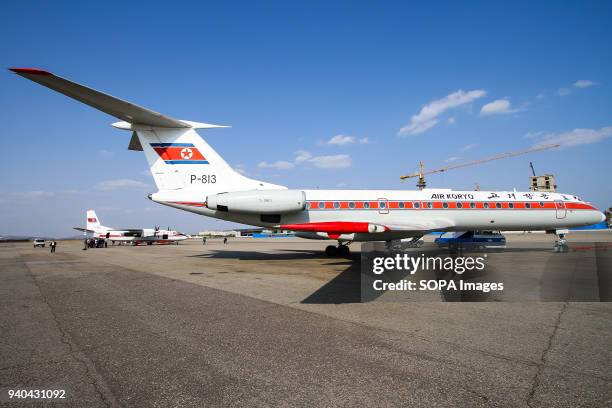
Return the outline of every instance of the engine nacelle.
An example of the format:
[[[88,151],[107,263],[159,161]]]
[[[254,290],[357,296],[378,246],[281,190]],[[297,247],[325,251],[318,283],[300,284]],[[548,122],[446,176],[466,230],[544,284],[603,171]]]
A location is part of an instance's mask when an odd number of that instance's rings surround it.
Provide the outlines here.
[[[254,190],[250,191],[223,193],[207,196],[206,207],[212,210],[260,214],[280,214],[301,211],[305,209],[306,203],[305,192],[297,190]]]

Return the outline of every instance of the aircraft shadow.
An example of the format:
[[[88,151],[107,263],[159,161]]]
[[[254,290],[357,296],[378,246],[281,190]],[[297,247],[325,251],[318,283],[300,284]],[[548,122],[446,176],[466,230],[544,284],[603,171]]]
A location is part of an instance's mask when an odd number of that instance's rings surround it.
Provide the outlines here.
[[[210,252],[188,256],[191,257],[205,259],[231,259],[265,261],[291,261],[317,259],[328,262],[324,265],[335,266],[346,266],[346,269],[300,302],[306,304],[328,304],[357,303],[361,301],[360,276],[361,269],[360,262],[360,254],[358,250],[346,258],[330,258],[326,256],[323,250],[284,250],[272,253],[253,251],[221,250],[214,250]]]
[[[271,253],[252,251],[224,250],[213,250],[212,252],[194,255],[188,257],[201,258],[226,259],[253,260],[269,261],[272,260],[290,260],[329,259],[322,250],[283,250],[279,252]]]

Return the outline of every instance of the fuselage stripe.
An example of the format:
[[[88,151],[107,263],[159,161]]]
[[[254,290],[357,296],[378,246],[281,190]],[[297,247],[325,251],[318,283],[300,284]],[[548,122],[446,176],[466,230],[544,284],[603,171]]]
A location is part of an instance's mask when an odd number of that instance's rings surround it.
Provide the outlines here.
[[[485,201],[446,201],[442,202],[438,201],[384,201],[384,206],[380,206],[381,201],[371,201],[307,201],[306,206],[306,210],[314,211],[337,210],[418,210],[498,210],[502,209],[515,210],[597,210],[596,208],[586,203],[567,202],[531,202]],[[200,207],[206,207],[205,203],[199,202],[171,202],[175,204]]]

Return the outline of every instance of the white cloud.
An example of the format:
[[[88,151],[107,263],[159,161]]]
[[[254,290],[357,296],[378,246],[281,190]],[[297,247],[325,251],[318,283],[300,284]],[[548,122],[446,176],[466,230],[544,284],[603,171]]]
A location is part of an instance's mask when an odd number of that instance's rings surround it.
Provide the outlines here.
[[[454,108],[473,102],[473,101],[486,95],[485,90],[474,90],[466,92],[461,89],[440,99],[433,101],[426,105],[424,105],[418,113],[412,116],[409,124],[401,128],[398,133],[400,135],[415,135],[420,134],[428,130],[437,125],[439,121],[438,117],[448,110]]]
[[[586,88],[598,85],[598,83],[590,80],[577,80],[573,85],[574,87],[579,88]]]
[[[567,96],[571,94],[571,89],[567,88],[559,88],[557,92],[559,96]]]
[[[456,161],[460,159],[461,159],[461,157],[453,156],[454,157],[450,157],[445,160],[445,162],[449,162],[448,163]]]
[[[330,168],[346,168],[351,166],[352,162],[350,156],[345,154],[338,154],[340,155],[318,156],[310,158],[308,161],[314,164],[316,167],[325,169]]]
[[[359,141],[360,144],[369,144],[370,142],[369,138],[367,137],[362,137],[364,138],[360,138]]]
[[[356,139],[354,136],[351,136],[339,134],[340,135],[333,136],[327,143],[327,144],[334,145],[343,145],[355,143]]]
[[[121,189],[141,189],[148,188],[148,185],[140,181],[129,179],[117,179],[113,180],[108,180],[99,182],[95,186],[96,189],[105,191]]]
[[[279,161],[272,163],[262,162],[258,164],[258,168],[273,168],[279,170],[283,170],[290,169],[302,164],[309,163],[313,164],[316,167],[325,169],[332,168],[346,168],[352,166],[352,161],[350,156],[345,154],[322,156],[313,156],[309,151],[300,150],[295,152],[295,158],[293,162],[287,161]]]
[[[513,109],[509,100],[507,99],[499,99],[492,102],[485,104],[481,109],[480,114],[484,116],[490,115],[501,114],[508,114],[518,112],[518,109]]]
[[[240,174],[244,175],[246,174],[246,170],[244,165],[242,164],[238,164],[233,167],[233,170]]]
[[[273,168],[279,170],[286,170],[295,167],[294,163],[287,161],[277,161],[273,163],[268,163],[264,161],[258,164],[259,169],[260,168]]]
[[[478,146],[480,144],[476,143],[471,143],[473,144],[469,144],[462,147],[461,150],[463,152],[470,150]]]
[[[537,133],[530,137],[539,139],[535,146],[540,146],[548,144],[560,144],[562,148],[565,147],[571,147],[586,144],[590,144],[598,142],[608,138],[612,137],[612,126],[608,127],[604,127],[600,129],[576,129],[562,133],[551,133],[545,134],[541,133]]]
[[[38,190],[31,190],[33,191],[18,192],[10,193],[14,198],[27,199],[36,199],[49,198],[54,196],[56,194],[53,192]]]
[[[296,157],[295,158],[295,163],[298,164],[304,162],[308,160],[312,157],[312,154],[310,152],[302,150],[299,150],[295,152]]]
[[[539,131],[535,132],[529,132],[524,135],[525,138],[532,139],[536,139],[541,136],[545,134],[546,133],[542,131]]]

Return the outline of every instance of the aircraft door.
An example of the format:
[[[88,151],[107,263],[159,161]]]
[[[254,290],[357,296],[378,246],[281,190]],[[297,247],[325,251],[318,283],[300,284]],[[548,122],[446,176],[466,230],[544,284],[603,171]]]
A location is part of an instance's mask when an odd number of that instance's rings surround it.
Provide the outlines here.
[[[383,198],[379,198],[378,201],[378,212],[381,214],[388,214],[389,212],[387,199]]]
[[[566,218],[567,212],[565,202],[561,201],[557,201],[555,202],[556,214],[556,218],[558,219],[562,219]]]

